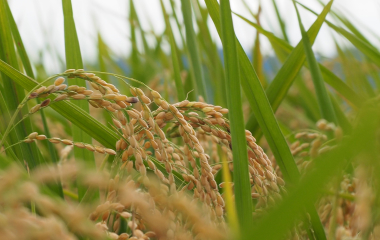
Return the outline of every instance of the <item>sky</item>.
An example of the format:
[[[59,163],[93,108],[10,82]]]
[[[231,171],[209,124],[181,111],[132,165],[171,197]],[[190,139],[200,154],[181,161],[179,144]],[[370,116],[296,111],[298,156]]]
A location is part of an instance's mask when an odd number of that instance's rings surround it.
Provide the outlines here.
[[[48,66],[49,73],[61,72],[58,58],[64,59],[64,39],[62,5],[61,0],[8,0],[29,56],[34,61],[41,61]],[[98,32],[100,32],[105,41],[112,51],[122,56],[128,55],[131,49],[129,29],[127,18],[129,10],[129,0],[72,0],[75,21],[82,54],[85,62],[95,61],[97,57],[96,45]],[[373,42],[375,46],[380,46],[380,41],[374,36],[380,36],[380,30],[379,26],[380,20],[380,0],[335,0],[332,9],[343,12],[346,16],[350,17],[357,27],[363,28],[366,36]],[[156,34],[161,34],[164,30],[164,23],[159,0],[134,0],[141,23],[143,29],[149,32],[153,30]],[[290,41],[293,46],[297,44],[301,38],[299,27],[293,5],[291,0],[276,0],[281,15],[288,26],[287,31]],[[325,57],[330,58],[335,55],[334,39],[344,44],[349,45],[324,24],[313,47],[314,51]],[[261,0],[262,11],[261,22],[263,27],[281,37],[281,35],[271,0]],[[238,18],[234,16],[234,26],[236,34],[244,49],[248,50],[252,47],[255,34],[254,28]],[[254,13],[258,10],[259,0],[230,0],[232,10],[252,20],[251,15],[246,9],[242,1],[246,1]],[[300,7],[301,17],[306,29],[315,21],[316,17]],[[319,13],[323,7],[315,0],[298,0]],[[274,54],[268,41],[262,35],[261,39],[263,54]],[[208,24],[215,40],[221,46],[219,38],[210,18]],[[176,0],[178,7],[177,11],[180,11],[180,0]],[[150,39],[150,44],[154,44],[153,35]],[[41,57],[40,52],[49,52]],[[163,1],[168,7],[168,0]],[[331,15],[326,18],[332,21]],[[323,0],[326,4],[329,1]]]

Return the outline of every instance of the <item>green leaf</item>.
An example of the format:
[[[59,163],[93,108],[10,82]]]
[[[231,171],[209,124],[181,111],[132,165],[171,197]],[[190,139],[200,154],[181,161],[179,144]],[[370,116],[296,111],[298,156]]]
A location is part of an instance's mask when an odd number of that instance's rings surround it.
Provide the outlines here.
[[[10,10],[8,3],[7,5],[7,12],[10,26],[15,44],[18,51],[18,54],[21,60],[26,73],[30,77],[34,78],[32,67],[28,56],[25,49],[21,36],[18,30],[17,25]],[[52,162],[57,164],[58,160],[58,155],[56,150],[53,145],[53,143],[47,142],[49,152],[49,156]],[[50,132],[45,115],[42,108],[39,112],[43,125],[44,130],[44,134],[49,138],[51,137]],[[63,199],[63,194],[62,185],[58,179],[57,182],[53,187],[55,192]],[[41,158],[45,163],[46,161],[41,154]],[[38,99],[36,103],[39,103]]]
[[[364,41],[360,38],[340,27],[338,27],[329,21],[325,20],[328,26],[335,30],[335,31],[343,36],[349,41],[359,50],[374,63],[378,66],[380,66],[380,52],[372,45],[367,42]],[[307,10],[314,14],[317,14],[309,8],[304,5],[300,3],[297,3],[301,6]]]
[[[167,37],[168,35],[169,39],[169,40],[171,48],[171,53],[174,76],[174,77],[177,93],[177,97],[179,101],[185,100],[186,98],[182,81],[180,73],[180,67],[178,61],[178,57],[177,48],[174,37],[171,27],[168,14],[167,13],[162,0],[160,0],[162,11],[163,12],[166,26]]]
[[[273,83],[275,80],[279,82],[283,82],[287,87],[289,80],[285,81],[281,77],[287,76],[291,74],[297,75],[295,71],[293,66],[299,66],[299,62],[305,62],[304,47],[303,49],[302,39],[295,48],[288,43],[281,39],[277,37],[272,33],[265,30],[257,24],[250,21],[239,14],[234,14],[242,19],[262,33],[271,42],[272,46],[276,46],[280,48],[288,54],[292,54],[287,57],[286,62],[289,62],[286,69],[284,64],[273,80],[271,84],[278,85]],[[319,63],[319,66],[322,72],[324,80],[336,91],[344,97],[349,103],[355,107],[360,107],[364,99],[353,91],[346,83],[325,67]],[[316,37],[323,22],[322,18],[323,19],[329,11],[325,8],[311,27],[308,31],[309,40],[313,43]],[[274,94],[269,94],[269,86],[267,92],[268,97],[271,103],[275,101],[271,99],[274,98],[276,99],[276,102],[282,102],[278,99],[282,99],[286,95],[281,92],[272,90]],[[281,70],[283,74],[279,75]],[[281,86],[279,89],[283,89]],[[302,67],[302,63],[300,66]]]
[[[302,39],[307,61],[308,63],[317,97],[319,107],[321,114],[321,116],[329,122],[334,122],[332,123],[338,124],[335,112],[330,99],[323,80],[321,72],[319,68],[318,63],[313,52],[309,38],[304,28],[298,9],[296,5],[295,1],[293,1],[296,11],[300,29],[301,31]],[[327,4],[329,10],[334,0],[332,0]]]
[[[289,42],[289,41],[286,31],[286,26],[279,12],[277,4],[275,0],[272,0],[272,3],[274,7],[276,14],[277,19],[281,28],[281,31],[285,41],[288,42]]]
[[[302,41],[294,48],[283,40],[278,38],[258,25],[237,14],[236,15],[254,27],[269,39],[273,46],[279,46],[284,51],[290,54],[281,68],[269,86],[266,90],[267,96],[271,104],[272,108],[276,111],[285,97],[287,92],[304,63],[306,58]],[[319,64],[324,80],[349,102],[354,106],[358,107],[363,103],[363,98],[356,94],[355,92],[333,73],[321,64]],[[331,5],[328,4],[308,31],[308,35],[311,42],[313,43],[323,22],[323,21],[327,14]],[[259,129],[257,121],[254,115],[251,115],[247,127],[256,137]]]
[[[189,0],[181,0],[183,16],[186,30],[186,43],[188,48],[188,52],[190,59],[190,69],[192,76],[194,80],[194,84],[196,87],[196,96],[198,97],[199,95],[203,96],[207,103],[209,99],[207,92],[205,88],[206,85],[204,77],[199,54],[199,50],[197,44],[193,26],[192,13],[192,8]]]
[[[253,226],[252,209],[252,201],[248,165],[248,157],[246,145],[246,141],[244,123],[242,104],[240,80],[239,63],[236,48],[236,38],[233,26],[229,0],[221,0],[220,8],[221,18],[222,38],[226,77],[226,88],[227,103],[229,110],[230,126],[231,130],[234,171],[234,179],[235,202],[240,230],[241,234],[247,231]]]
[[[289,148],[285,139],[279,127],[269,102],[257,76],[248,58],[238,40],[236,40],[237,51],[241,77],[241,85],[262,130],[280,168],[286,181],[288,182],[289,186],[298,182],[300,175]],[[211,17],[220,37],[221,33],[221,22],[219,12],[218,4],[216,0],[207,0],[205,1]],[[314,232],[320,233],[323,228],[319,220],[315,209],[309,208],[309,214],[311,215]]]
[[[65,45],[66,67],[68,69],[83,69],[83,64],[80,49],[79,43],[74,20],[72,7],[71,0],[62,0],[63,7],[64,21]],[[74,155],[77,160],[85,161],[88,166],[95,167],[95,161],[93,152],[80,148],[74,148]],[[73,141],[78,142],[83,142],[92,143],[92,138],[87,134],[79,127],[74,124],[72,128]],[[87,113],[89,112],[89,106],[87,101],[75,101],[74,104],[83,110]],[[80,201],[87,190],[87,187],[81,186],[80,182],[78,185],[78,195]],[[70,85],[74,84],[80,86],[86,86],[85,81],[78,79],[70,79],[69,82]]]
[[[19,55],[26,73],[26,74],[32,78],[34,78],[34,75],[31,64],[19,32],[15,21],[11,12],[8,3],[7,6],[8,17],[12,33],[15,43]],[[38,112],[40,113],[44,129],[44,133],[49,139],[51,136],[50,131],[48,127],[46,118],[43,109],[42,109]],[[57,152],[54,147],[52,143],[48,142],[47,144],[48,146],[49,152],[52,162],[57,163],[58,161],[58,157]],[[63,193],[61,190],[61,197],[63,197]]]
[[[208,71],[207,72],[209,76],[206,80],[206,89],[209,93],[212,92],[213,99],[210,99],[209,100],[211,104],[213,100],[215,105],[227,106],[226,99],[224,68],[221,57],[220,57],[217,44],[213,41],[211,32],[208,26],[208,12],[207,8],[202,7],[199,1],[195,1],[197,2],[197,9],[195,6],[193,10],[200,10],[195,14],[196,18],[197,25],[199,29],[198,38],[199,45],[201,49],[205,54],[201,54],[204,56],[204,61]]]
[[[102,72],[107,72],[107,68],[104,59],[105,57],[109,57],[107,50],[107,48],[99,32],[98,35],[98,56],[99,70]],[[102,115],[104,118],[105,123],[112,123],[112,117],[108,112],[104,111],[102,114]],[[105,74],[101,74],[98,76],[107,82],[110,83],[110,80],[108,75]]]
[[[15,68],[20,70],[14,46],[15,45],[12,36],[11,25],[9,19],[11,18],[9,8],[5,0],[1,0],[0,3],[0,58]],[[17,109],[20,102],[24,99],[25,95],[24,90],[5,75],[2,75],[2,80],[3,84],[2,93],[10,114],[11,114]],[[31,169],[39,165],[43,161],[36,144],[34,143],[30,144],[22,143],[15,147],[14,152],[23,165],[25,160],[26,162]],[[15,131],[10,134],[8,139],[10,145],[14,144],[22,140],[31,133],[33,132],[32,126],[30,119],[26,119],[15,127]],[[16,120],[18,121],[22,119],[22,117],[28,113],[28,109],[24,108],[19,113]]]

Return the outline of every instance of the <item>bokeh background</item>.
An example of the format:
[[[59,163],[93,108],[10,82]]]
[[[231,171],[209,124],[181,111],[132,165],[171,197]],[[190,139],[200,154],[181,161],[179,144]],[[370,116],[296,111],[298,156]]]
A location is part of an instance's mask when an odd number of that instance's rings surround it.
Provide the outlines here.
[[[74,17],[76,25],[83,58],[85,63],[95,63],[97,58],[97,34],[100,33],[104,41],[112,52],[114,57],[126,57],[131,54],[131,31],[129,22],[130,4],[128,0],[73,0]],[[56,56],[64,60],[64,39],[62,5],[60,0],[10,0],[9,3],[30,58],[34,61],[40,61],[46,66],[49,73],[55,73],[63,70]],[[375,37],[380,35],[380,29],[376,23],[380,23],[380,2],[373,0],[358,1],[354,0],[336,0],[333,5],[333,9],[351,18],[353,24],[361,28],[366,37],[380,45],[380,41]],[[148,43],[153,47],[156,43],[154,35],[162,35],[165,29],[165,24],[159,0],[138,0],[134,3],[141,27],[145,31]],[[260,20],[264,29],[271,31],[277,35],[281,35],[281,30],[275,16],[275,10],[271,0],[260,1],[256,0],[231,0],[231,10],[251,20],[254,20],[249,11],[256,13],[260,4],[262,9]],[[313,48],[319,54],[325,57],[331,58],[337,55],[334,39],[344,46],[350,46],[350,44],[326,26],[322,26]],[[294,8],[290,0],[276,0],[279,11],[285,23],[290,43],[294,46],[301,38],[299,27]],[[253,46],[256,32],[254,28],[234,15],[235,32],[244,49],[248,52]],[[317,17],[301,8],[301,16],[306,29],[314,22]],[[265,37],[261,37],[261,49],[263,54],[273,57],[274,53],[270,44]],[[323,7],[318,1],[303,0],[299,1],[319,13]],[[214,39],[221,48],[221,43],[211,19],[208,19],[208,25]],[[164,40],[163,47],[166,52],[170,51],[169,43]],[[181,12],[179,0],[175,0],[176,11]],[[178,43],[181,45],[177,28],[174,33]],[[163,2],[171,14],[169,0]],[[181,14],[178,14],[179,22],[183,21]],[[331,16],[327,16],[327,20],[334,20]],[[201,5],[205,6],[204,1],[200,0]],[[326,4],[329,1],[323,0],[322,3]]]

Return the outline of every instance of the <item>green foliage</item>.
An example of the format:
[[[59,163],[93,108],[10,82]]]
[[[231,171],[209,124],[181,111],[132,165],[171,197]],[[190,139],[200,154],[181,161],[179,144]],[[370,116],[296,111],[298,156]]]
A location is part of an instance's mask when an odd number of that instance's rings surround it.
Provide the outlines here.
[[[296,45],[291,42],[286,17],[276,0],[272,0],[270,24],[279,25],[278,32],[269,31],[260,25],[269,10],[260,5],[258,11],[253,10],[242,0],[251,16],[243,16],[240,12],[232,13],[229,0],[205,0],[205,5],[197,0],[159,0],[165,29],[162,33],[142,29],[137,1],[130,0],[128,16],[125,20],[130,27],[129,40],[119,42],[131,45],[131,54],[126,57],[112,51],[101,32],[91,33],[96,36],[98,55],[95,61],[82,58],[76,25],[80,18],[74,17],[87,9],[72,9],[71,0],[62,0],[64,23],[65,60],[57,59],[61,69],[83,69],[73,78],[70,71],[47,77],[47,66],[30,60],[14,18],[6,0],[0,1],[0,177],[16,163],[24,169],[21,177],[23,181],[41,165],[50,164],[57,168],[64,162],[62,156],[83,163],[95,177],[107,171],[111,176],[106,188],[90,187],[84,176],[87,172],[81,171],[73,184],[61,184],[58,177],[50,184],[40,183],[39,190],[48,197],[59,198],[55,203],[64,204],[72,203],[79,209],[91,208],[93,203],[112,199],[112,185],[117,179],[131,181],[140,187],[134,193],[153,194],[146,189],[146,175],[153,182],[162,182],[169,202],[183,192],[187,192],[198,203],[206,202],[208,207],[214,206],[215,226],[226,219],[226,225],[232,231],[219,232],[228,239],[313,239],[320,240],[337,238],[343,228],[352,231],[361,239],[371,239],[380,220],[379,211],[380,194],[378,190],[380,166],[378,159],[378,151],[380,66],[380,51],[376,43],[366,36],[364,27],[358,27],[354,19],[332,8],[333,0],[323,5],[323,11],[317,13],[303,4],[293,1],[297,16],[302,37]],[[116,104],[115,96],[133,97],[123,111],[127,122],[135,121],[139,126],[134,129],[136,136],[152,131],[156,140],[174,148],[166,153],[160,152],[139,138],[137,142],[146,148],[143,152],[132,146],[133,142],[124,127],[118,127],[122,117],[109,109],[101,113],[88,105],[97,103],[91,92],[81,102],[71,98],[76,92],[65,91],[69,97],[63,101],[53,101],[61,92],[46,95],[49,106],[31,115],[32,107],[41,103],[43,97],[35,99],[30,95],[42,86],[48,86],[59,76],[67,77],[69,85],[97,89],[100,85],[119,90],[109,94],[106,104]],[[359,187],[351,192],[340,192],[344,183],[332,185],[343,178],[355,179],[363,166],[372,166],[365,174],[372,195],[368,204],[368,227],[363,229],[350,229],[348,222],[338,223],[339,202],[349,201],[346,206],[355,206],[363,197]],[[51,139],[57,132],[76,143],[99,144],[112,154],[101,159],[85,148],[61,148],[50,142],[27,141],[30,134],[37,131]],[[334,32],[337,55],[331,58],[317,58],[312,48],[324,23]],[[236,25],[243,21],[255,30],[249,51],[243,48],[235,34]],[[118,232],[114,229],[115,219],[120,218],[117,212],[110,212],[109,216],[103,216],[110,232],[135,234],[124,217]],[[310,28],[306,31],[298,11],[310,12],[317,16]],[[37,216],[43,215],[33,200],[26,200],[28,211]],[[319,206],[322,200],[331,199],[331,212],[322,215]],[[103,79],[104,83],[85,81],[86,74],[95,74]],[[265,41],[269,42],[275,54],[269,57],[262,52]],[[140,206],[130,211],[134,214],[133,221],[140,220]],[[169,154],[173,165],[159,159],[160,154]],[[221,48],[213,37],[214,26],[222,43]],[[136,162],[148,150],[141,166]],[[340,43],[340,38],[350,43],[348,47]],[[129,152],[129,160],[122,159],[125,152]],[[87,235],[75,233],[78,238],[85,239]],[[347,210],[344,216],[357,217]],[[225,204],[220,199],[214,199],[222,193]],[[128,146],[121,150],[122,139]],[[202,229],[191,226],[192,231]],[[254,142],[255,150],[248,144]],[[139,112],[138,118],[130,117]],[[120,62],[128,64],[128,70]],[[142,84],[142,90],[134,89]],[[203,142],[195,146],[196,141]]]
[[[71,0],[62,0],[64,20],[65,44],[66,69],[83,69],[83,65],[79,43],[74,20],[73,12],[71,4]],[[74,152],[76,159],[85,161],[89,166],[95,167],[95,161],[93,153],[84,149],[76,148],[75,147]],[[89,135],[80,128],[74,124],[72,126],[73,140],[77,142],[82,142],[91,143],[92,139],[90,135]],[[78,101],[73,103],[83,110],[88,113],[89,111],[89,104],[82,101]],[[82,199],[88,188],[81,186],[81,183],[78,183],[78,195],[80,200]],[[81,86],[85,86],[84,82],[78,79],[70,79],[69,84]]]
[[[252,227],[253,223],[252,214],[252,204],[250,194],[250,188],[248,164],[248,158],[245,143],[246,142],[243,115],[241,95],[239,64],[236,48],[236,38],[233,27],[230,5],[229,0],[222,0],[220,6],[222,37],[226,75],[227,103],[229,109],[231,125],[232,144],[234,164],[234,180],[235,202],[238,218],[238,222],[241,233],[246,232]]]

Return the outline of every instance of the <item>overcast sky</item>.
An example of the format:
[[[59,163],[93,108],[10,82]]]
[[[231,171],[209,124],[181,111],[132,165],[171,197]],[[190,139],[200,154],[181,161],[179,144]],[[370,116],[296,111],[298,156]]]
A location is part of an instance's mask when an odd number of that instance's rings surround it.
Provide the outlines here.
[[[49,66],[49,72],[55,72],[64,70],[58,68],[56,53],[64,59],[64,45],[63,20],[61,0],[9,0],[11,9],[17,23],[28,53],[32,60],[39,60],[39,52],[49,50],[50,54],[44,56],[43,62]],[[106,42],[114,52],[123,55],[129,54],[131,45],[129,41],[129,26],[126,20],[129,10],[129,0],[72,0],[75,21],[84,61],[90,61],[96,58],[97,31],[101,33]],[[380,45],[379,40],[372,35],[380,36],[380,0],[334,0],[333,9],[346,13],[346,16],[351,17],[357,26],[365,29],[366,36],[370,38],[376,46]],[[148,32],[152,25],[154,32],[161,34],[165,28],[160,6],[159,0],[134,0],[138,14],[141,20],[142,27]],[[291,0],[277,0],[280,12],[288,27],[287,31],[292,45],[297,44],[301,37],[294,9]],[[314,46],[314,50],[327,57],[332,57],[335,53],[332,31],[324,24]],[[255,33],[254,28],[234,16],[234,25],[237,36],[245,49],[251,49]],[[279,36],[281,32],[276,20],[271,0],[262,0],[262,13],[261,22],[265,29],[272,31]],[[244,6],[241,0],[230,0],[232,10],[252,20],[252,18]],[[307,28],[313,23],[316,17],[300,8],[302,20]],[[321,5],[315,0],[299,0],[303,3],[319,13],[322,9]],[[267,54],[273,53],[269,44],[263,36],[263,52]],[[253,12],[257,12],[258,0],[244,0],[250,5]],[[214,38],[222,45],[210,19],[209,24],[212,29]],[[179,4],[180,0],[176,0]]]

